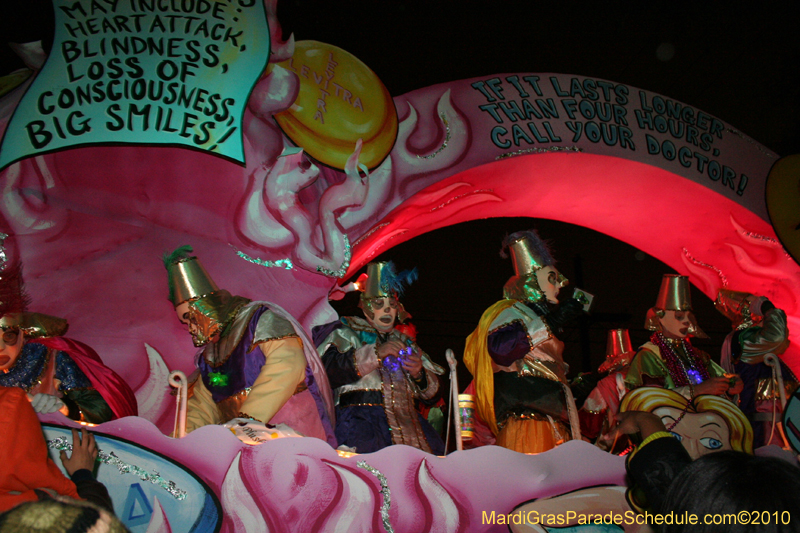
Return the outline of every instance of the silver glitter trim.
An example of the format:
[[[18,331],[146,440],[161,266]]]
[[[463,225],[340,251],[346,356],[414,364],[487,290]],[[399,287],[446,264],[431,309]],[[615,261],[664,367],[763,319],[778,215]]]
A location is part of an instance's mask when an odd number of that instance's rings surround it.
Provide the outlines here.
[[[294,267],[290,258],[280,259],[276,261],[271,261],[263,260],[259,258],[254,258],[248,255],[241,251],[236,250],[236,255],[245,260],[252,263],[262,266],[270,268],[276,267],[280,267],[290,270]]]
[[[722,283],[723,287],[728,287],[728,281],[727,277],[723,274],[721,270],[714,266],[703,262],[693,257],[687,249],[683,248],[683,252],[686,257],[694,264],[700,266],[710,269],[716,272],[720,279]]]
[[[758,240],[766,242],[771,244],[777,247],[780,247],[787,259],[792,259],[792,257],[782,244],[781,242],[776,239],[767,236],[744,230],[740,230],[739,234],[753,240]]]
[[[415,156],[419,159],[431,159],[435,157],[440,153],[447,147],[449,142],[451,138],[451,132],[448,119],[446,115],[443,111],[439,116],[445,128],[445,139],[442,145],[435,151],[429,154],[423,156],[419,155]]]
[[[317,272],[330,277],[339,278],[344,277],[351,261],[351,247],[348,236],[345,233],[344,237],[345,247],[344,258],[341,267],[337,270],[331,270],[321,266],[316,267]]]
[[[772,244],[778,245],[780,243],[776,239],[766,236],[747,231],[741,231],[740,234],[749,238],[756,240],[760,240],[768,242]]]
[[[147,481],[162,488],[173,496],[176,500],[181,501],[187,498],[187,492],[177,487],[174,481],[166,480],[156,471],[149,473],[137,466],[128,464],[119,459],[113,452],[106,454],[99,450],[98,457],[99,462],[117,467],[121,474],[132,474],[137,476],[143,481]],[[47,441],[48,447],[57,450],[65,450],[72,451],[72,444],[67,442],[67,437],[63,436],[52,440]]]
[[[741,138],[742,139],[756,146],[758,150],[769,157],[774,159],[775,155],[772,154],[764,149],[760,144],[748,137],[743,134],[737,130],[730,128],[729,127],[726,131]]]
[[[469,192],[456,196],[441,204],[432,208],[429,212],[433,212],[443,208],[453,202],[464,197],[480,193],[492,193],[494,189],[480,189],[473,191]]]
[[[384,222],[372,228],[366,233],[357,239],[352,245],[355,246],[382,228],[391,224],[387,222]]]
[[[540,148],[536,147],[512,152],[508,152],[495,157],[495,160],[500,160],[506,158],[533,153],[538,154],[538,153],[559,152],[583,152],[583,149],[574,145],[572,146],[552,146],[545,148]]]
[[[356,463],[358,467],[366,470],[376,477],[379,481],[381,486],[380,492],[383,497],[383,503],[381,507],[381,516],[384,528],[389,533],[394,533],[394,530],[391,524],[389,513],[391,505],[391,497],[390,490],[388,486],[388,482],[385,476],[381,472],[364,461],[360,461]]]

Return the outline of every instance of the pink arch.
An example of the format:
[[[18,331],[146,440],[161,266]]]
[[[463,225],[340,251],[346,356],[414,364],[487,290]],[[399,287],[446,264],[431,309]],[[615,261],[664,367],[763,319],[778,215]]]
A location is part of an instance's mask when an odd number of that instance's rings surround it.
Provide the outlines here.
[[[547,153],[515,157],[471,168],[430,185],[404,201],[355,243],[348,277],[378,254],[413,237],[438,228],[481,218],[525,216],[552,219],[592,228],[645,251],[681,273],[689,276],[693,284],[713,299],[718,288],[725,286],[767,296],[789,315],[790,330],[800,331],[800,309],[796,295],[800,286],[800,267],[783,251],[769,223],[735,202],[701,185],[660,168],[621,158],[582,153]],[[800,369],[800,353],[797,333],[784,357],[795,370]]]

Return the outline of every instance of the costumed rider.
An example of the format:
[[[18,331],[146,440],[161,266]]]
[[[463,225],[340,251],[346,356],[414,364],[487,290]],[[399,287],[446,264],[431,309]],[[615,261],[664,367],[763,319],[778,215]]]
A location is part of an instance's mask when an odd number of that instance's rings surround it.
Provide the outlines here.
[[[0,386],[21,388],[28,393],[35,411],[44,414],[58,411],[73,420],[99,424],[113,419],[138,415],[137,403],[133,392],[124,380],[104,364],[92,348],[78,341],[64,337],[69,325],[65,319],[27,311],[28,297],[23,287],[22,269],[19,263],[5,265],[5,251],[0,248],[0,382]]]
[[[727,373],[710,358],[709,354],[692,346],[690,337],[708,338],[706,334],[700,329],[692,311],[689,277],[673,274],[664,274],[655,306],[648,311],[644,328],[654,332],[649,341],[640,347],[632,362],[625,379],[628,389],[635,389],[642,386],[652,386],[673,389],[688,399],[704,394],[732,396],[742,391],[743,383],[737,375]]]
[[[580,439],[578,415],[566,376],[568,369],[562,358],[564,344],[556,335],[566,323],[583,313],[583,303],[573,298],[566,299],[560,304],[557,297],[560,289],[569,282],[554,266],[555,262],[548,247],[535,230],[513,233],[505,238],[501,254],[504,258],[506,248],[510,252],[515,272],[504,287],[504,299],[496,303],[484,312],[476,329],[467,339],[463,361],[473,376],[477,417],[487,425],[496,438],[495,444],[524,453],[543,452],[571,439]],[[551,308],[549,304],[559,304]]]
[[[394,444],[405,444],[439,456],[444,454],[444,444],[440,436],[415,408],[415,399],[431,400],[438,391],[439,383],[437,375],[443,374],[445,369],[433,363],[412,339],[395,328],[396,320],[402,322],[410,317],[398,299],[404,288],[416,279],[416,270],[396,273],[393,262],[375,262],[367,265],[367,279],[357,287],[362,291],[359,302],[365,318],[350,316],[314,329],[314,336],[334,392],[336,404],[336,436],[339,443],[360,453],[370,453]]]
[[[169,283],[169,297],[181,322],[187,327],[195,346],[200,348],[196,356],[197,371],[192,375],[188,402],[186,432],[206,425],[223,424],[233,429],[246,425],[259,432],[268,424],[276,426],[284,424],[303,436],[320,438],[335,446],[331,422],[332,404],[329,385],[322,366],[310,340],[297,322],[277,305],[262,301],[253,301],[218,288],[196,257],[191,256],[192,248],[184,245],[164,257]]]
[[[633,350],[628,329],[614,329],[608,331],[608,335],[605,361],[597,370],[602,374],[606,374],[588,396],[579,412],[582,436],[593,440],[600,435],[607,433],[616,426],[616,418],[621,400],[627,392],[624,379],[629,365],[636,352]]]
[[[720,289],[715,302],[715,307],[732,322],[733,331],[727,335],[722,348],[721,365],[727,372],[739,374],[745,386],[739,395],[739,406],[751,422],[754,433],[754,448],[769,444],[782,444],[779,431],[772,431],[772,423],[781,423],[783,410],[779,396],[777,374],[780,373],[788,399],[798,387],[797,379],[788,367],[779,357],[789,346],[787,321],[785,312],[777,308],[764,296],[757,297],[749,293]],[[781,368],[774,370],[764,363],[765,356],[770,353],[776,355]]]

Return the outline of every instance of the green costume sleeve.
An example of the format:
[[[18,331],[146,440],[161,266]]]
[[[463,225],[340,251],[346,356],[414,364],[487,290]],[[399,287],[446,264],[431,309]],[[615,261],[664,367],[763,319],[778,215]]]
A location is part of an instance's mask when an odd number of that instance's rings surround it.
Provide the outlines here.
[[[722,367],[713,361],[710,358],[707,362],[707,367],[710,377],[724,377],[726,371]]]
[[[782,354],[787,348],[789,344],[787,323],[785,311],[774,308],[766,312],[761,326],[748,328],[742,331],[739,338],[742,348],[740,359],[743,363],[752,364],[762,363],[764,357],[767,353]]]
[[[625,383],[628,389],[631,390],[647,385],[652,386],[658,386],[671,389],[675,387],[670,375],[659,355],[648,349],[641,349],[633,359],[625,378]]]

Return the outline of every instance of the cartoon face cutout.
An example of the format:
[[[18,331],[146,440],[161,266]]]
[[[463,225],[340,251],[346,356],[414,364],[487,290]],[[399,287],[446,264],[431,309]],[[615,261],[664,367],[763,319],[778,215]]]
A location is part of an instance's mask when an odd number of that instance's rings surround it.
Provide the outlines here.
[[[652,412],[661,418],[663,423],[668,429],[674,425],[670,431],[679,439],[688,452],[692,459],[696,459],[706,454],[718,451],[733,449],[730,442],[730,430],[725,420],[718,414],[709,411],[698,413],[685,413],[681,419],[682,410],[667,406],[657,408]],[[679,423],[674,422],[680,418]]]
[[[690,311],[684,311],[664,310],[664,317],[658,318],[661,326],[662,334],[666,337],[676,339],[681,339],[686,338],[690,331],[692,325],[689,316]]]

